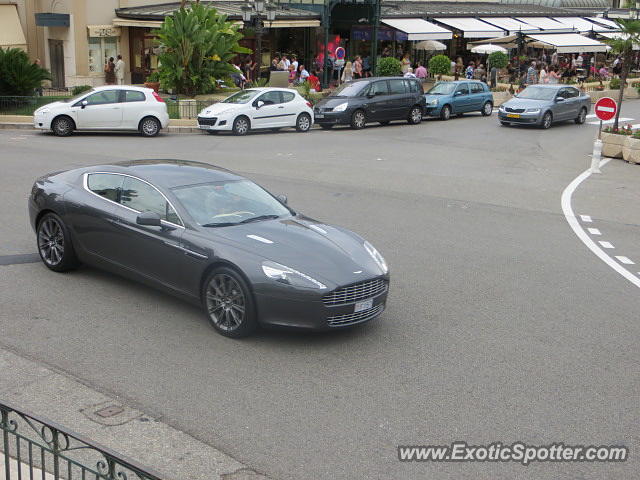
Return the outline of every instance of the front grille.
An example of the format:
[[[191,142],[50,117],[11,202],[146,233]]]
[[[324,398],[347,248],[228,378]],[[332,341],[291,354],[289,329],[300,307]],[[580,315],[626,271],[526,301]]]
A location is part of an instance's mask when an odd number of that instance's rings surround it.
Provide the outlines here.
[[[382,312],[384,308],[384,303],[381,303],[370,309],[354,313],[338,315],[328,317],[327,321],[330,327],[346,326],[366,321],[376,316]]]
[[[524,113],[525,111],[525,109],[521,109],[508,107],[505,107],[505,111],[512,113]]]
[[[216,123],[217,119],[216,117],[210,118],[202,117],[198,116],[197,119],[199,125],[207,125],[214,126]]]
[[[387,282],[381,278],[378,278],[340,288],[323,296],[323,303],[328,306],[334,306],[348,304],[364,299],[373,297],[387,290]]]

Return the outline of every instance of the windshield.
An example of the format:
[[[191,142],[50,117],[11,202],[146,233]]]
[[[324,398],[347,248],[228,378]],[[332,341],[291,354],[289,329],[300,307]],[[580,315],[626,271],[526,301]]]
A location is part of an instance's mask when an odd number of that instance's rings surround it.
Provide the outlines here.
[[[67,103],[72,103],[94,92],[95,91],[93,88],[91,89],[83,92],[79,94],[69,98],[62,100],[62,102]]]
[[[351,83],[347,83],[343,84],[334,91],[330,96],[335,96],[352,97],[357,96],[368,83],[369,82],[355,82]]]
[[[457,84],[452,83],[438,83],[432,87],[427,93],[431,95],[447,95],[452,94]]]
[[[243,90],[238,92],[231,96],[221,101],[221,103],[242,104],[247,103],[260,92],[257,90]]]
[[[218,182],[177,187],[171,190],[194,220],[203,226],[213,227],[234,225],[263,219],[274,218],[291,215],[291,211],[266,191],[251,181],[245,180],[232,180]]]
[[[525,88],[522,92],[517,95],[517,98],[525,99],[540,100],[552,100],[555,96],[557,92],[555,89],[532,86],[528,86],[530,87]]]

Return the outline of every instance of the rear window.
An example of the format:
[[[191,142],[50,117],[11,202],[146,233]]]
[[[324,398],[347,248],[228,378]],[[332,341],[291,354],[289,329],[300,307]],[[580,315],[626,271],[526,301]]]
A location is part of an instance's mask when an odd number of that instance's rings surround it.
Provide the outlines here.
[[[145,95],[143,92],[130,90],[126,90],[125,95],[125,102],[132,102],[145,101],[146,99]]]
[[[291,92],[282,92],[282,99],[283,103],[289,102],[293,100],[295,98],[295,94]]]

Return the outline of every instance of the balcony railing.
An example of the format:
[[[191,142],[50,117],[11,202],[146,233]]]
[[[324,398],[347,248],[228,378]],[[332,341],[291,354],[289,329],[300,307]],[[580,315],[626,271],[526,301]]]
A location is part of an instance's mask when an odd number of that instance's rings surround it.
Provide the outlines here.
[[[18,408],[6,402],[0,402],[0,431],[2,435],[0,442],[0,459],[4,460],[3,476],[7,480],[32,480],[50,478],[57,480],[89,479],[98,480],[161,480],[158,474],[115,452],[61,426],[47,419]]]

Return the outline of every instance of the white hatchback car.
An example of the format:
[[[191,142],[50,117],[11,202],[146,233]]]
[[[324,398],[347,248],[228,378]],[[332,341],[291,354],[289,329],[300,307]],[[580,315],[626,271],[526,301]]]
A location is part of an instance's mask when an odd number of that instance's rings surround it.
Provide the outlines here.
[[[199,114],[197,119],[199,128],[215,134],[219,131],[231,131],[237,135],[244,135],[253,129],[269,129],[276,130],[287,127],[294,127],[301,132],[309,131],[313,123],[313,113],[312,104],[306,100],[294,89],[267,87],[269,88],[254,88],[242,90],[219,102],[203,109]]]
[[[161,129],[167,127],[169,120],[166,103],[153,89],[130,86],[115,86],[111,85],[94,88],[74,97],[45,105],[34,112],[34,127],[38,129],[52,130],[55,135],[62,136],[70,135],[74,130],[138,130],[142,135],[151,137],[157,135]]]

